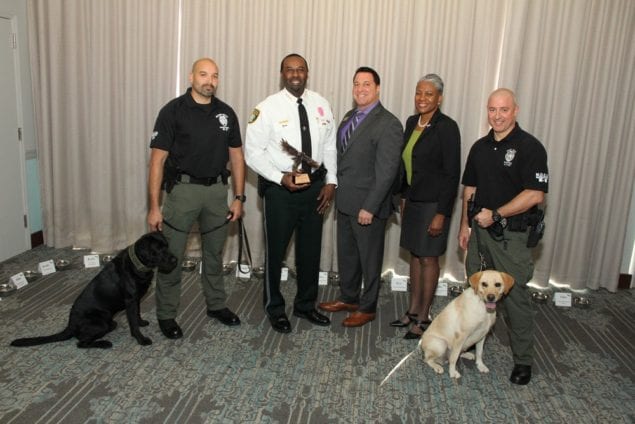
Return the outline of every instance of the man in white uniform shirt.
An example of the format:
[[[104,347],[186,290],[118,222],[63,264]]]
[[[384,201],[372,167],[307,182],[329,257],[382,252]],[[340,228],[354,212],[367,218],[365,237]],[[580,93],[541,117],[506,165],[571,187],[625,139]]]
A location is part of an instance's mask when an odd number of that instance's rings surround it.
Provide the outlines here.
[[[295,230],[297,291],[293,307],[293,315],[307,320],[314,324],[328,326],[331,320],[314,309],[317,298],[323,217],[334,197],[337,167],[336,133],[333,114],[329,102],[318,94],[305,88],[308,77],[308,66],[306,60],[298,54],[290,54],[282,60],[280,71],[283,89],[265,99],[254,109],[247,128],[245,143],[245,159],[249,167],[259,175],[258,190],[263,199],[265,244],[264,308],[274,330],[283,333],[291,332],[291,325],[285,312],[285,302],[280,290],[281,267],[291,236]],[[304,153],[304,158],[310,157],[317,163],[312,166],[303,161],[300,170],[292,152]],[[295,178],[302,173],[308,174],[310,181],[306,182]],[[290,148],[283,147],[283,140]]]

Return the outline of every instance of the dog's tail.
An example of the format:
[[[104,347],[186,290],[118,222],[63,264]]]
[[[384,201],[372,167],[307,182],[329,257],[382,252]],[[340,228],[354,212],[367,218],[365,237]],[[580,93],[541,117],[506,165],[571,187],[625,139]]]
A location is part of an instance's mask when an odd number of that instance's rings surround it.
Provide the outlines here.
[[[27,347],[56,342],[68,340],[72,338],[73,334],[68,327],[60,332],[52,335],[46,336],[16,339],[11,342],[11,346],[20,347]]]
[[[419,349],[420,348],[417,348],[404,357],[389,373],[380,384],[380,388],[391,376],[407,359]]]

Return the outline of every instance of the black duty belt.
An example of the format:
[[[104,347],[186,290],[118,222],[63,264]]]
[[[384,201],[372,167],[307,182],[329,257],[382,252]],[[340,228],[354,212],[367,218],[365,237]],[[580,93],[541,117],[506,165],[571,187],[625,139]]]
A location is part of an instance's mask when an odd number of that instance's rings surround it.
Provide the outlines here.
[[[196,184],[200,185],[209,186],[218,183],[220,179],[219,176],[206,178],[202,178],[194,177],[184,173],[180,173],[176,175],[176,179],[179,183],[190,184]]]
[[[525,213],[517,215],[507,218],[507,224],[506,228],[510,231],[515,232],[525,232],[531,224],[529,214]]]

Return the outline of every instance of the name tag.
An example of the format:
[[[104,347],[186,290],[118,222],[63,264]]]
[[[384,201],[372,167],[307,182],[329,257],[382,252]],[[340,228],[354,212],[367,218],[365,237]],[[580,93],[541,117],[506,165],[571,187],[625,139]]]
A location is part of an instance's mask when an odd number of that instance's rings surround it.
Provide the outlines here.
[[[322,272],[319,272],[318,283],[318,285],[323,286],[328,285],[328,272],[324,271],[320,271]]]
[[[281,281],[287,281],[288,279],[289,272],[289,268],[287,267],[282,267],[281,270]]]
[[[38,271],[42,276],[54,273],[56,272],[56,269],[53,260],[47,260],[49,261],[40,262],[38,265]]]
[[[554,295],[554,300],[555,306],[564,307],[571,307],[572,305],[572,295],[571,293],[559,292],[555,292]]]
[[[100,266],[100,262],[99,255],[95,254],[90,254],[92,255],[84,255],[83,259],[85,268],[93,268],[98,267]]]
[[[236,267],[236,275],[238,278],[245,279],[250,279],[251,275],[251,267],[245,264],[237,264]]]
[[[391,279],[391,290],[393,291],[406,292],[408,289],[408,277],[406,276],[400,276],[394,275]]]
[[[22,288],[28,284],[28,282],[26,278],[22,272],[19,273],[14,275],[10,277],[10,279],[16,287],[18,289]]]
[[[448,283],[446,282],[439,281],[434,295],[439,296],[447,297],[448,295]]]

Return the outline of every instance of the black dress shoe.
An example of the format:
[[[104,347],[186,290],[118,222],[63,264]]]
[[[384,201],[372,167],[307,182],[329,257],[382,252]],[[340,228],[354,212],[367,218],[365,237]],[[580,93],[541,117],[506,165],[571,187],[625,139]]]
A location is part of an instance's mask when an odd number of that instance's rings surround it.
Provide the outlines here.
[[[414,320],[415,324],[414,326],[418,327],[421,331],[421,333],[417,333],[410,330],[405,334],[403,338],[409,340],[416,339],[420,339],[425,331],[431,323],[430,321],[420,321]]]
[[[177,323],[174,319],[167,319],[165,320],[158,320],[159,327],[164,336],[170,339],[178,339],[182,337],[183,333],[181,329]]]
[[[270,322],[273,329],[278,332],[283,333],[291,333],[291,325],[286,315],[283,314],[275,317],[269,317]]]
[[[412,323],[416,319],[417,315],[406,312],[403,316],[408,320],[405,322],[400,319],[402,318],[393,321],[388,324],[392,327],[397,327],[401,328],[406,327]]]
[[[510,377],[510,381],[514,384],[521,385],[525,385],[529,383],[531,378],[531,365],[526,365],[516,364],[514,367]]]
[[[240,324],[240,320],[237,315],[227,308],[225,308],[218,310],[207,310],[207,314],[209,317],[218,319],[222,323],[228,326],[235,326]]]
[[[419,339],[422,337],[422,333],[416,333],[411,331],[407,331],[409,332],[405,333],[403,338],[407,340],[414,340]]]
[[[294,316],[305,319],[312,323],[316,325],[323,326],[328,326],[330,323],[330,319],[324,315],[319,313],[314,309],[305,312],[294,310],[293,313]]]

